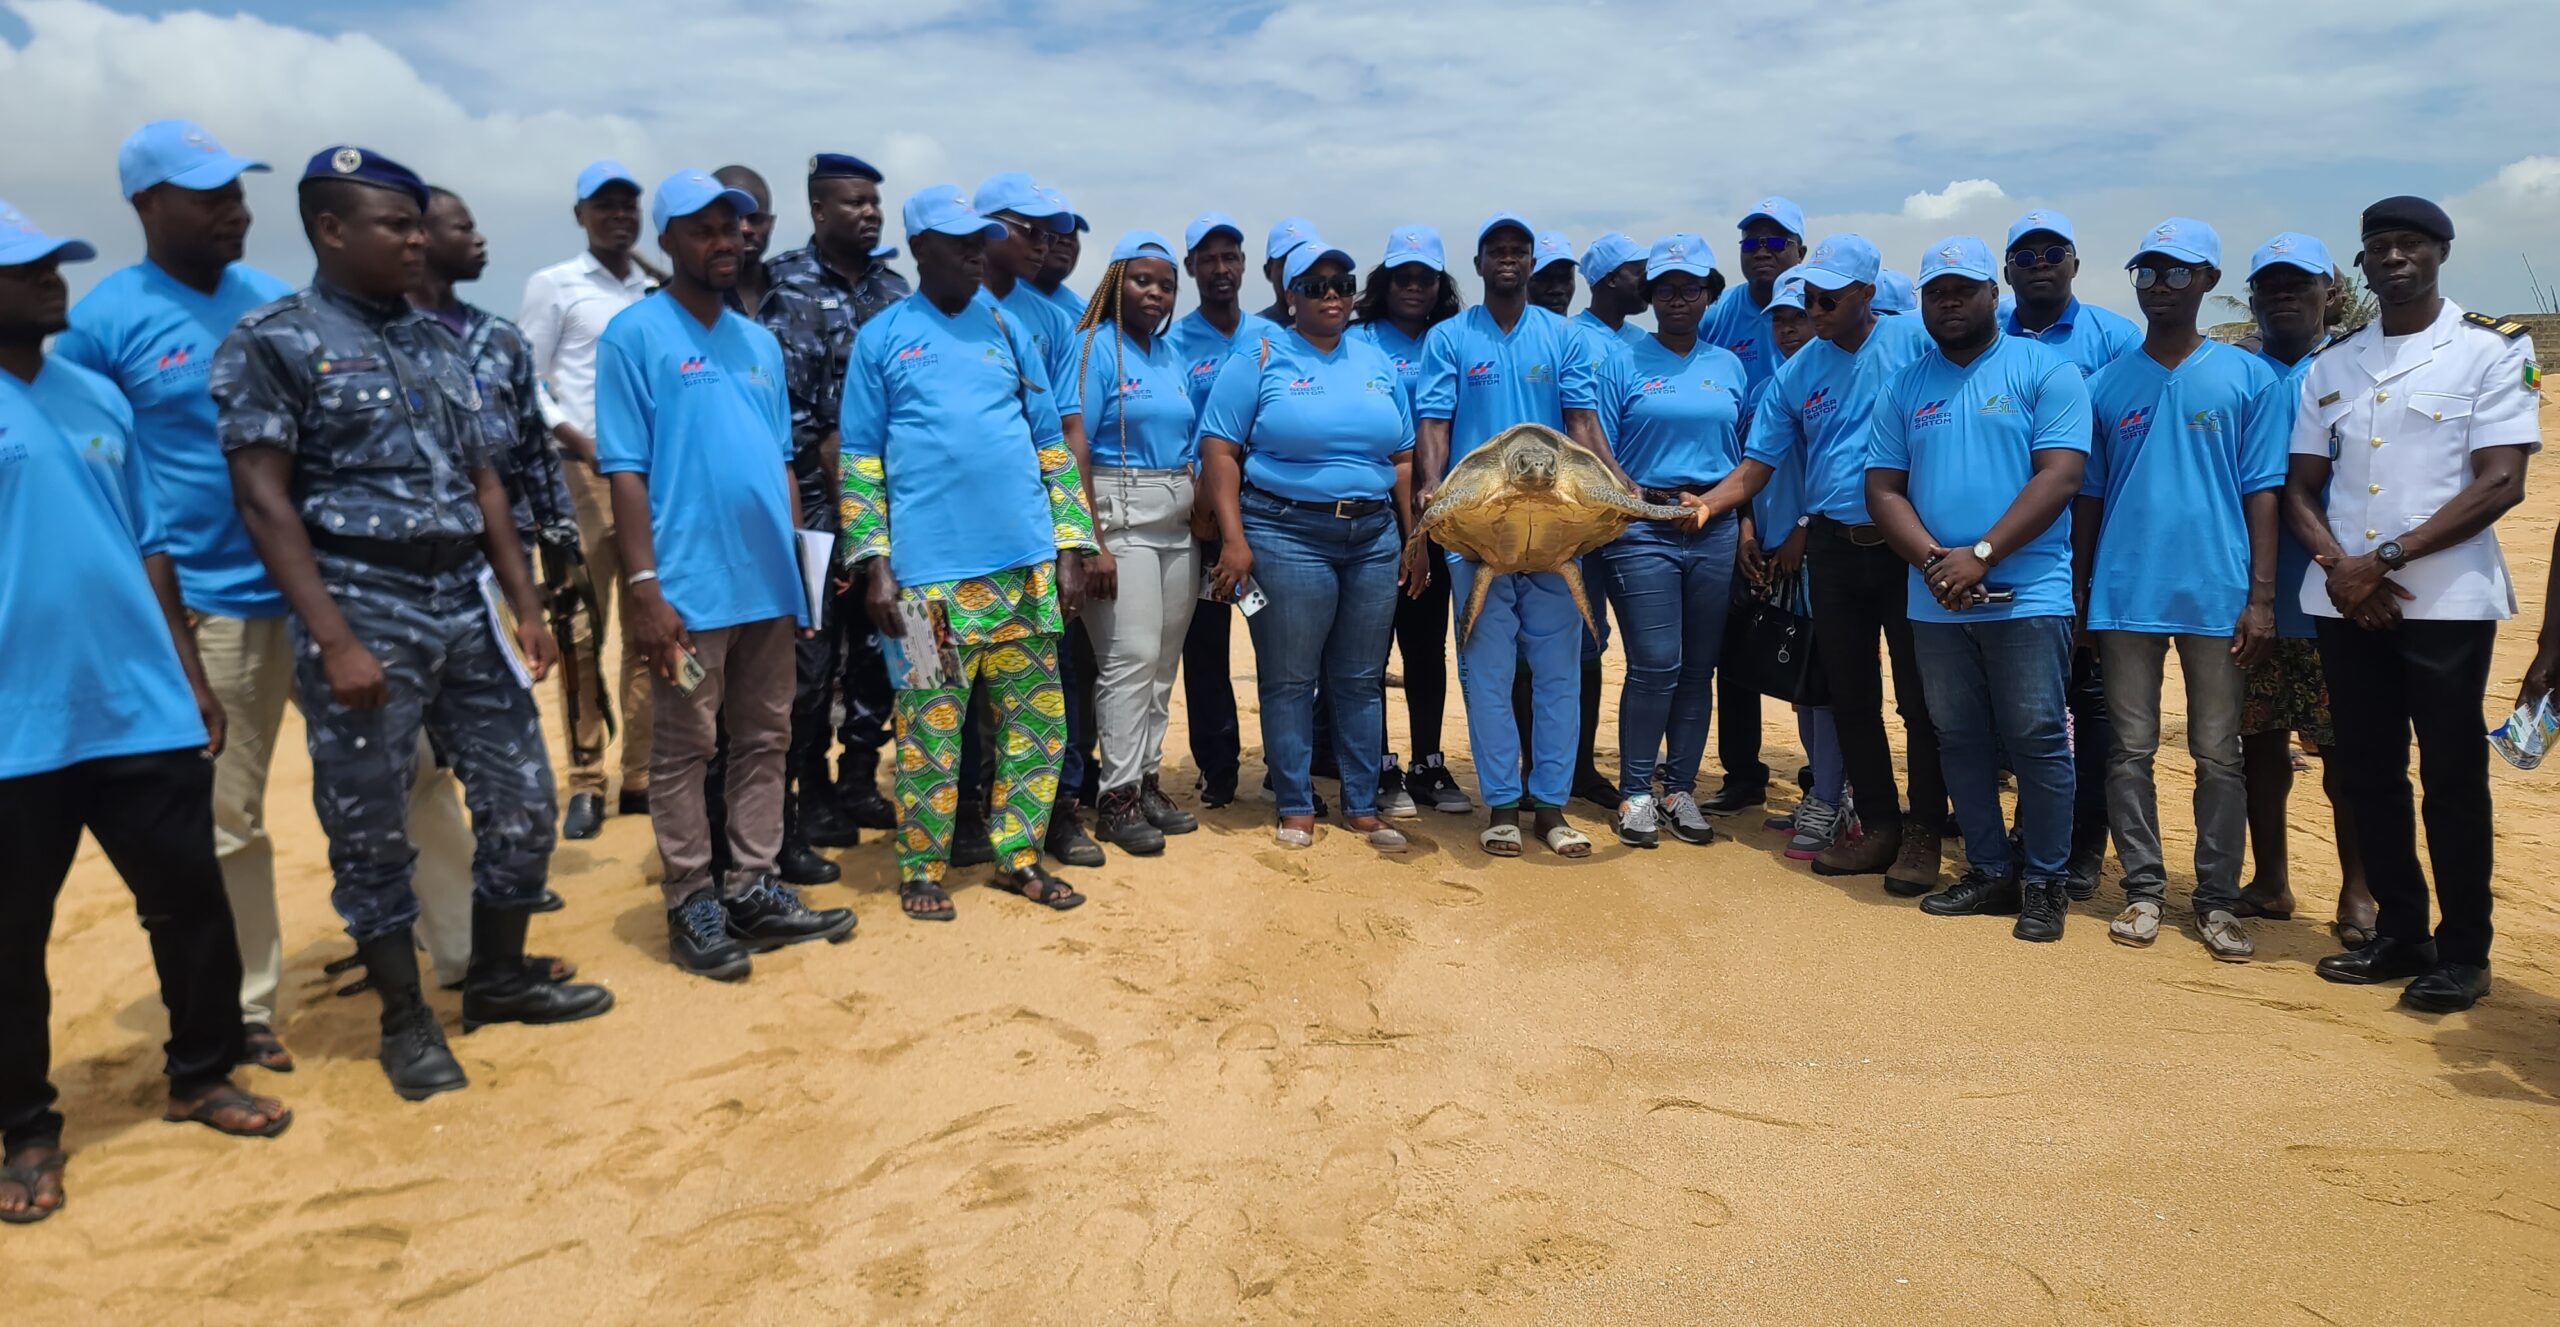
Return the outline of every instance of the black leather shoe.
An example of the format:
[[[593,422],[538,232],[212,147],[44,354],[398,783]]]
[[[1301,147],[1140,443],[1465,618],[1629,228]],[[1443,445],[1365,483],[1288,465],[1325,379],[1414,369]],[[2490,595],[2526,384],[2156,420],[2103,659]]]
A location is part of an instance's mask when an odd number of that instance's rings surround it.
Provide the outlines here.
[[[2377,936],[2371,943],[2359,950],[2326,956],[2316,961],[2315,972],[2322,978],[2336,983],[2366,985],[2416,977],[2429,972],[2438,965],[2437,947],[2432,939],[2415,943],[2389,936]]]
[[[973,807],[964,806],[955,818],[950,859],[951,866],[962,867],[990,864],[995,860],[989,825],[983,811]]]
[[[565,908],[565,899],[555,891],[547,887],[538,895],[535,903],[528,911],[535,913],[547,913],[560,911]]]
[[[1203,809],[1216,809],[1231,805],[1237,798],[1237,776],[1232,770],[1222,775],[1203,775],[1198,785]]]
[[[856,846],[860,840],[860,826],[837,800],[825,794],[826,790],[804,785],[799,794],[799,825],[808,845],[819,847],[840,848]],[[792,883],[811,883],[796,880]]]
[[[602,794],[585,792],[573,794],[568,801],[561,827],[561,837],[570,840],[586,840],[595,838],[600,832],[604,812]]]
[[[410,932],[405,929],[358,946],[368,971],[368,983],[381,1000],[383,1008],[378,1059],[396,1093],[404,1100],[415,1101],[467,1086],[467,1077],[449,1050],[433,1010],[423,1001],[416,949]]]
[[[1738,784],[1727,782],[1711,797],[1700,802],[1700,809],[1713,816],[1731,816],[1766,802],[1766,784]]]
[[[1599,806],[1613,813],[1620,809],[1624,800],[1616,781],[1602,775],[1595,769],[1585,769],[1576,775],[1572,790],[1572,796]]]
[[[1101,846],[1088,835],[1082,823],[1078,803],[1071,799],[1061,799],[1054,807],[1045,838],[1044,851],[1065,866],[1086,868],[1103,866],[1106,858]]]
[[[645,816],[649,814],[649,797],[646,790],[626,790],[618,795],[617,814],[628,816]]]
[[[794,886],[835,883],[841,876],[841,867],[807,844],[786,842],[777,856],[777,869],[783,881]]]
[[[1199,826],[1196,816],[1180,807],[1162,790],[1158,776],[1148,775],[1143,778],[1139,790],[1140,808],[1147,822],[1163,834],[1169,836],[1195,832]]]
[[[2096,846],[2075,851],[2068,860],[2065,880],[2066,892],[2073,901],[2088,901],[2096,896],[2106,848],[2102,842]]]
[[[1967,869],[1955,884],[1945,890],[1925,897],[1920,904],[1922,910],[1937,916],[2002,916],[2019,914],[2022,902],[2022,889],[2016,879],[2007,877],[1993,878],[1975,869]]]
[[[668,914],[670,956],[676,965],[691,973],[722,981],[735,981],[749,976],[752,964],[747,948],[729,933],[726,913],[712,888],[706,887],[690,895]]]
[[[850,908],[813,910],[805,906],[797,892],[768,876],[759,878],[744,892],[721,900],[729,934],[759,953],[792,944],[818,940],[840,943],[850,935],[857,922]]]
[[[473,948],[462,1003],[464,1033],[490,1023],[556,1024],[597,1016],[613,1007],[614,995],[601,985],[554,981],[550,959],[528,959],[523,950],[530,914],[522,911],[506,912],[475,905],[472,920]]]
[[[875,787],[866,786],[855,790],[842,803],[842,810],[855,826],[862,829],[883,830],[895,829],[897,822],[897,812],[894,804]]]
[[[2068,907],[2068,887],[2061,881],[2027,882],[2021,889],[2018,919],[2013,928],[2013,937],[2022,941],[2051,942],[2061,939]]]
[[[2489,967],[2445,962],[2411,981],[2404,989],[2400,1002],[2405,1006],[2431,1013],[2452,1013],[2469,1009],[2490,991]]]
[[[1149,856],[1161,854],[1165,848],[1165,834],[1146,817],[1140,791],[1136,786],[1105,791],[1098,809],[1095,837],[1134,855]]]

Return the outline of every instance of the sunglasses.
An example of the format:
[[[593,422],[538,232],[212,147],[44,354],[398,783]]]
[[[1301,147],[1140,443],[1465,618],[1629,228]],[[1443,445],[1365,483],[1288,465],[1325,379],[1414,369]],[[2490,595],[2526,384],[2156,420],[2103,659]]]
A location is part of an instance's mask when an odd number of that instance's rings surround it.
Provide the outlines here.
[[[1308,299],[1321,299],[1329,295],[1348,299],[1354,297],[1358,288],[1358,280],[1353,274],[1343,273],[1328,278],[1312,274],[1301,276],[1290,287],[1293,293]]]
[[[1789,245],[1796,242],[1792,237],[1776,236],[1766,237],[1745,237],[1740,240],[1738,246],[1741,253],[1763,252],[1776,253],[1782,251]]]
[[[1444,278],[1442,274],[1416,262],[1390,269],[1388,273],[1388,284],[1394,287],[1412,289],[1437,289]]]
[[[2193,284],[2197,274],[2193,269],[2181,266],[2162,269],[2147,267],[2133,268],[2129,275],[2133,288],[2139,291],[2165,284],[2172,291],[2185,290]]]
[[[1825,293],[1809,292],[1816,307],[1825,312],[1835,311],[1843,301],[1844,297],[1842,293]]]
[[[2010,266],[2021,268],[2032,268],[2040,265],[2059,266],[2073,255],[2074,251],[2069,245],[2053,245],[2041,250],[2022,248],[2011,251],[2006,257]]]

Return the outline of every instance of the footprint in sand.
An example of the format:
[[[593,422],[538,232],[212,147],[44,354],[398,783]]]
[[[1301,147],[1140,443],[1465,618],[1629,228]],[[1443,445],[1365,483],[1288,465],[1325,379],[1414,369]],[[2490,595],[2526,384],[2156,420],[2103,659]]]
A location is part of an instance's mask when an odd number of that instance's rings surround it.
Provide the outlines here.
[[[1444,877],[1435,882],[1442,891],[1430,900],[1437,906],[1454,908],[1479,906],[1483,901],[1485,893],[1479,886]]]
[[[863,1264],[856,1274],[857,1281],[884,1311],[898,1310],[922,1300],[930,1287],[928,1256],[921,1250],[909,1250],[884,1256]]]

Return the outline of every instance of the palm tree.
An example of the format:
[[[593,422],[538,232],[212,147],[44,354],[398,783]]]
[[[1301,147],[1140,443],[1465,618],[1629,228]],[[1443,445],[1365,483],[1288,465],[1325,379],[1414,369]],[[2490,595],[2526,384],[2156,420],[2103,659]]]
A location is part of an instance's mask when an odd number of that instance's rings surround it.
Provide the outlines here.
[[[2331,305],[2327,322],[2333,335],[2344,336],[2361,327],[2378,315],[2378,302],[2357,273],[2350,272],[2345,274]],[[2219,294],[2213,297],[2217,303],[2233,311],[2243,320],[2253,319],[2247,298],[2243,295]]]

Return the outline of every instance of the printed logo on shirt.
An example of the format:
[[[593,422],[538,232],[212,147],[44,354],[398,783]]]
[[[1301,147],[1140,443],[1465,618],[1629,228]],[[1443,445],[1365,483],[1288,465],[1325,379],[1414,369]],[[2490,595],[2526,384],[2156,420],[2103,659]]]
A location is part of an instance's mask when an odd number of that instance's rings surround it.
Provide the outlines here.
[[[1470,364],[1464,375],[1464,385],[1471,388],[1487,388],[1499,386],[1503,380],[1499,368],[1491,361]]]
[[[1914,431],[1940,426],[1951,421],[1954,415],[1946,409],[1947,399],[1941,399],[1921,405],[1914,410],[1911,425]]]
[[[720,381],[720,375],[717,369],[709,365],[704,357],[695,356],[682,359],[678,366],[680,385],[689,386],[713,385]]]
[[[2218,434],[2224,431],[2225,423],[2225,415],[2220,409],[2207,409],[2195,412],[2188,422],[2188,428],[2192,431]]]
[[[1286,386],[1291,396],[1311,396],[1324,394],[1324,389],[1318,381],[1311,377],[1291,379]]]
[[[1119,397],[1124,400],[1153,400],[1152,390],[1142,379],[1133,377],[1123,380],[1119,385]]]
[[[894,362],[902,366],[913,368],[923,368],[937,363],[939,358],[937,353],[924,344],[920,343],[897,350],[893,358]],[[992,358],[992,348],[988,357]]]
[[[1395,389],[1396,385],[1394,381],[1386,377],[1371,377],[1364,382],[1364,391],[1371,394],[1391,394]]]
[[[1416,371],[1418,366],[1412,361],[1402,356],[1393,357],[1392,364],[1399,377],[1412,376]]]
[[[1549,366],[1541,363],[1531,365],[1524,374],[1524,382],[1534,386],[1554,382],[1554,375]]]
[[[12,442],[8,440],[6,428],[0,428],[0,463],[11,463],[24,460],[30,454],[24,442]]]
[[[185,343],[173,347],[160,354],[157,359],[157,368],[161,371],[165,372],[188,363],[194,351],[193,343]]]
[[[762,364],[757,364],[750,367],[745,376],[748,383],[759,386],[769,385],[770,381]]]
[[[1840,403],[1827,386],[1817,390],[1802,403],[1801,412],[1803,419],[1808,422],[1836,412]]]
[[[195,343],[179,343],[166,348],[157,355],[154,368],[156,378],[164,384],[184,383],[209,377],[210,358],[198,356]]]
[[[1214,376],[1219,364],[1218,357],[1209,357],[1201,360],[1191,366],[1187,372],[1192,379],[1202,379]]]
[[[1746,338],[1729,344],[1726,348],[1746,364],[1757,361],[1760,352],[1758,342],[1753,339]]]
[[[2146,437],[2153,418],[2154,408],[2146,406],[2127,412],[2116,422],[2115,431],[2119,441],[2134,442]]]
[[[1639,384],[1638,392],[1647,395],[1673,394],[1677,389],[1668,379],[1656,377]]]
[[[2014,416],[2021,413],[2013,397],[2007,394],[1995,394],[1985,400],[1979,411],[1982,416]]]

